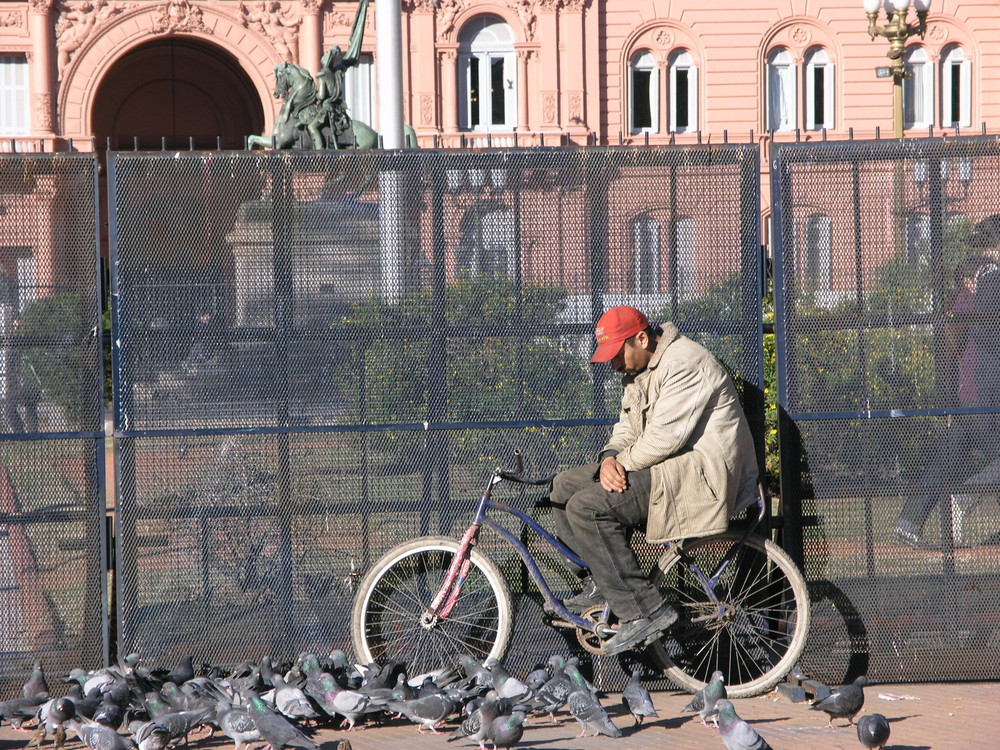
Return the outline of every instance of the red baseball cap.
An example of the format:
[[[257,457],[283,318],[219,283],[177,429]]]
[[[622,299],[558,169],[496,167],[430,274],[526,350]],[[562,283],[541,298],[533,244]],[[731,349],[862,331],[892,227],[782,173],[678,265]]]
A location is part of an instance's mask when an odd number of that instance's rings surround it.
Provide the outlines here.
[[[625,340],[633,336],[649,327],[648,317],[640,311],[630,306],[617,306],[609,309],[598,321],[595,328],[595,336],[597,343],[596,349],[591,359],[591,363],[607,362],[616,356],[621,349]]]

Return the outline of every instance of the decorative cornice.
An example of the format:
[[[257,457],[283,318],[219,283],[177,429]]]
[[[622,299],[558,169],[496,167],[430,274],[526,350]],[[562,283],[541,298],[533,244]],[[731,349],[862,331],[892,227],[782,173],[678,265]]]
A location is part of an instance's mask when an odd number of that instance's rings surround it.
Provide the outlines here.
[[[204,26],[202,10],[186,0],[170,0],[157,9],[151,29],[155,33],[198,32],[211,33],[210,29]]]
[[[55,0],[30,0],[29,8],[33,13],[48,14],[55,5]]]
[[[439,42],[448,37],[454,27],[457,16],[462,10],[465,4],[460,0],[439,0],[435,8],[436,22],[436,37]]]
[[[537,20],[536,7],[538,0],[510,0],[510,5],[515,11],[521,23],[526,42],[534,39]]]
[[[55,7],[58,15],[55,25],[55,31],[57,54],[57,76],[61,80],[63,72],[69,64],[74,54],[93,37],[100,27],[104,26],[115,16],[132,7],[131,3],[110,3],[106,0],[85,0],[71,4],[60,1]]]
[[[301,24],[301,16],[285,4],[276,0],[260,0],[252,3],[240,2],[240,17],[244,27],[254,29],[262,33],[269,40],[283,60],[290,62],[294,60],[296,56],[298,29]]]
[[[0,28],[15,28],[24,29],[24,14],[19,11],[7,11],[5,12],[0,12]]]

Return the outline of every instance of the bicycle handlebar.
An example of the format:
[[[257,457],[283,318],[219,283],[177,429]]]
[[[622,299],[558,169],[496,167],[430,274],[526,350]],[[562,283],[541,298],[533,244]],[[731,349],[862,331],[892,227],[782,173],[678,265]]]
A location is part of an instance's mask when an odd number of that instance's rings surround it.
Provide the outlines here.
[[[506,471],[498,468],[495,473],[502,479],[518,483],[539,486],[549,484],[555,476],[555,474],[535,479],[518,474]]]
[[[555,476],[555,474],[540,478],[532,478],[523,476],[524,468],[523,455],[520,450],[515,450],[516,470],[510,471],[497,467],[494,473],[499,478],[513,482],[537,486],[549,484]]]

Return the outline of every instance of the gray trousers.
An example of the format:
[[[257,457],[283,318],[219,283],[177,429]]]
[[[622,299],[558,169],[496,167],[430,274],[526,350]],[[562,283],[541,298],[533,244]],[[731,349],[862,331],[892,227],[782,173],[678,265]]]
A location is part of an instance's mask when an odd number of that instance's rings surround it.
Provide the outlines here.
[[[628,473],[628,488],[622,493],[604,491],[598,480],[599,463],[564,470],[554,478],[550,497],[557,536],[579,556],[587,561],[591,576],[621,622],[650,616],[664,604],[661,595],[643,573],[629,542],[633,528],[644,528],[647,517],[651,487],[651,473],[648,469]]]

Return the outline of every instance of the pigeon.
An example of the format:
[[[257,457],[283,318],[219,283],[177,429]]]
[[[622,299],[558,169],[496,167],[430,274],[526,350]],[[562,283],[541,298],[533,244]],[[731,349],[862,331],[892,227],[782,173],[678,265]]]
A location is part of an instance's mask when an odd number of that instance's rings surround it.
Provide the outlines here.
[[[404,716],[418,725],[418,732],[423,732],[425,727],[430,728],[433,733],[439,733],[436,728],[444,720],[455,710],[456,704],[454,700],[446,695],[431,695],[424,697],[420,697],[407,701],[386,701],[386,707]]]
[[[715,670],[712,674],[708,683],[700,690],[694,696],[684,708],[683,712],[698,712],[701,717],[702,725],[708,726],[707,721],[711,718],[718,727],[717,710],[716,706],[718,700],[727,698],[727,692],[724,682],[724,674],[719,670]]]
[[[165,750],[170,745],[171,739],[170,732],[153,720],[142,724],[134,731],[133,738],[139,750]]]
[[[538,665],[529,672],[524,681],[527,686],[532,690],[537,690],[553,676],[545,666]]]
[[[858,720],[856,727],[858,738],[862,745],[870,750],[883,750],[890,736],[890,726],[885,716],[879,713],[865,714]]]
[[[177,666],[166,675],[166,680],[172,682],[177,685],[181,685],[195,677],[195,673],[192,664],[193,655],[189,654],[181,658]]]
[[[22,693],[23,697],[28,698],[37,695],[45,695],[47,699],[49,696],[49,689],[45,679],[40,661],[35,661],[31,674],[29,678],[24,684],[22,688]]]
[[[726,699],[719,699],[716,704],[718,711],[720,734],[728,750],[772,750],[771,746],[745,721],[737,715],[732,702]]]
[[[246,696],[248,710],[254,721],[262,738],[272,750],[280,750],[285,747],[299,747],[305,750],[318,750],[319,746],[283,717],[269,708],[260,697],[249,692]]]
[[[27,746],[41,746],[50,731],[53,736],[54,744],[57,749],[64,745],[66,738],[65,722],[76,717],[76,708],[72,699],[67,697],[49,700],[39,708],[37,715],[38,727],[32,739]]]
[[[810,709],[825,711],[829,716],[828,725],[833,727],[832,722],[834,718],[847,718],[849,722],[848,726],[854,726],[854,718],[864,705],[864,695],[863,688],[867,683],[867,678],[863,675],[855,679],[853,683],[839,687],[828,696],[811,704]]]
[[[622,695],[622,701],[634,718],[636,725],[641,725],[644,718],[649,716],[659,718],[652,701],[650,693],[640,682],[641,668],[635,667],[629,682],[624,689]]]
[[[281,676],[275,674],[274,679],[275,685],[273,693],[274,705],[280,713],[289,718],[296,721],[316,719],[319,715],[302,689],[286,682]]]
[[[355,725],[359,718],[365,714],[381,711],[386,702],[379,700],[359,691],[349,690],[341,688],[334,677],[328,673],[322,673],[318,680],[317,686],[321,691],[318,698],[319,705],[331,717],[338,713],[344,717],[341,726],[347,725],[347,731],[353,731]]]
[[[526,699],[530,695],[531,691],[527,684],[512,676],[498,660],[490,660],[488,668],[493,680],[493,685],[499,697],[517,701]]]
[[[573,689],[567,699],[567,704],[570,711],[581,726],[581,732],[577,737],[584,737],[589,729],[594,730],[594,736],[601,734],[615,738],[622,737],[620,729],[614,725],[604,708],[600,704],[583,677],[572,663],[567,663],[565,670],[570,679]]]
[[[29,696],[27,697],[20,697],[0,702],[0,720],[5,720],[11,724],[17,729],[21,730],[24,723],[34,718],[40,706],[50,700],[47,694]]]
[[[568,698],[574,687],[569,677],[563,669],[558,669],[546,682],[534,691],[529,705],[533,708],[542,710],[548,713],[550,720],[555,724],[561,723],[554,712],[566,705]]]
[[[235,750],[241,750],[250,743],[261,739],[260,733],[253,718],[247,709],[240,707],[235,707],[228,696],[220,695],[216,715],[216,723],[224,734],[235,742]]]
[[[85,745],[93,750],[135,750],[136,746],[133,741],[119,734],[114,730],[102,725],[89,723],[83,724],[71,719],[65,722],[66,728],[75,734]]]
[[[215,713],[214,708],[204,708],[199,710],[174,712],[162,714],[144,724],[136,731],[137,741],[141,750],[156,750],[162,737],[166,736],[166,743],[173,744],[181,742],[186,743],[188,734],[194,729],[204,723]],[[146,748],[138,738],[139,733],[147,739]]]
[[[487,733],[487,738],[493,743],[493,750],[512,747],[523,737],[525,715],[524,711],[515,711],[510,714],[498,716],[490,724]]]
[[[485,748],[484,740],[488,737],[490,726],[494,720],[500,716],[499,699],[495,691],[490,690],[479,707],[472,711],[455,731],[447,738],[449,742],[466,737],[478,742],[481,749]]]

